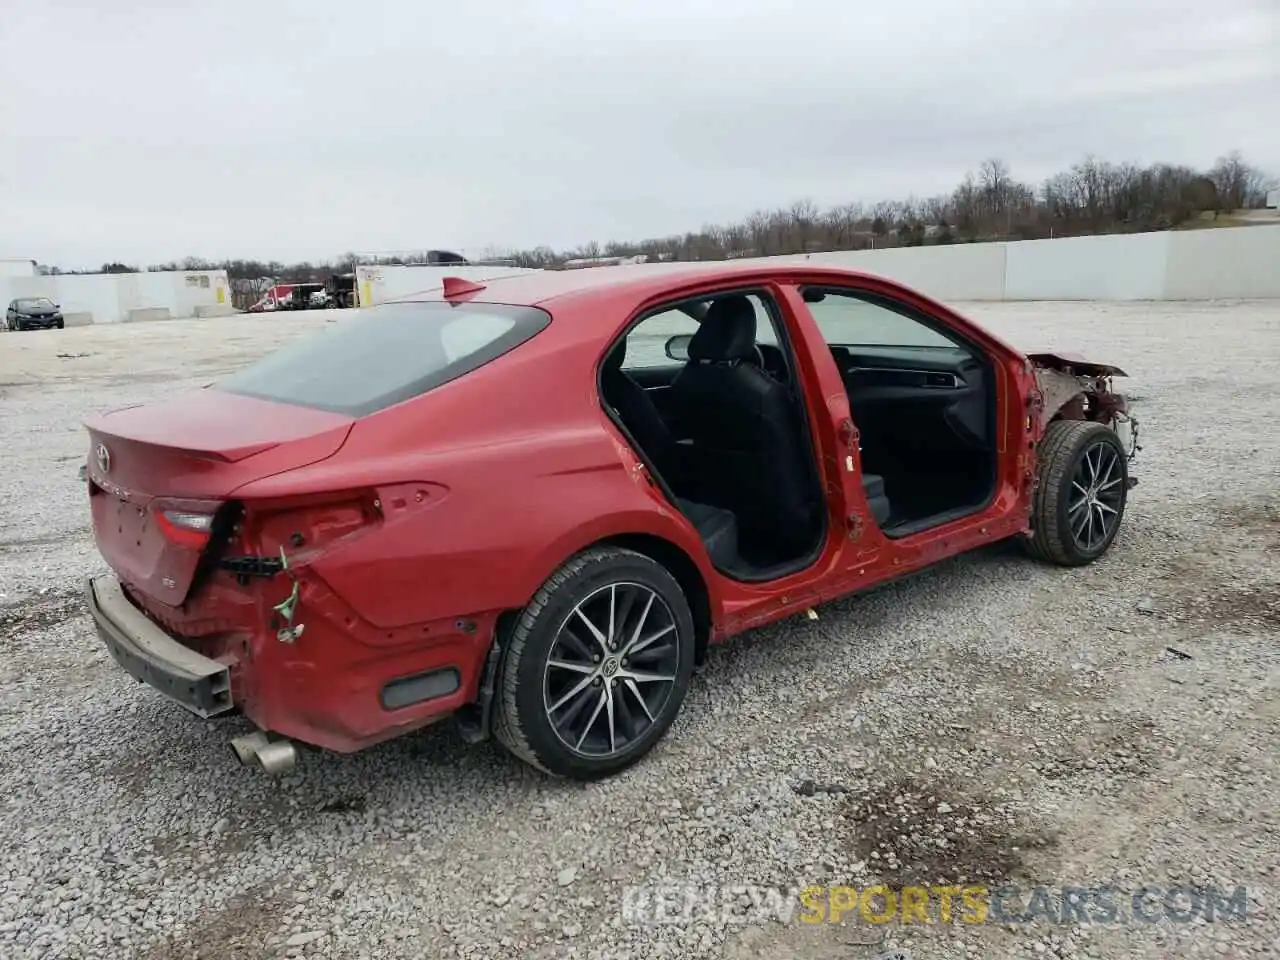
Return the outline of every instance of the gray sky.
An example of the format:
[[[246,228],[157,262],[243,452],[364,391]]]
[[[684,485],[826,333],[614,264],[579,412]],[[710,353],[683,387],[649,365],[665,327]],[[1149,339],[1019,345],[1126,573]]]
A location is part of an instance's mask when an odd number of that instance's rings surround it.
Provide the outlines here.
[[[739,219],[753,209],[809,198],[822,205],[943,193],[987,156],[1003,156],[1019,178],[1036,181],[1092,152],[1107,159],[1206,165],[1236,147],[1252,162],[1280,174],[1280,0],[913,0],[657,0],[618,4],[595,0],[492,0],[454,3],[371,0],[179,0],[85,4],[62,0],[8,0],[0,33],[0,256],[28,256],[67,267],[117,259],[144,263],[188,255],[323,258],[342,253],[639,239]]]

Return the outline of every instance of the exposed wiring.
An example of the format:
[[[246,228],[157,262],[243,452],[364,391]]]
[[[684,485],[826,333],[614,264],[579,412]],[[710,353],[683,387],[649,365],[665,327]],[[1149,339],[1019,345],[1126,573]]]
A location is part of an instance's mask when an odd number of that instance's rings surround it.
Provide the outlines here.
[[[277,631],[277,639],[284,643],[293,643],[303,632],[305,628],[304,624],[292,625],[300,595],[300,584],[292,572],[283,547],[280,547],[281,571],[286,573],[292,581],[292,588],[288,597],[273,607],[274,611],[284,619],[285,625]]]

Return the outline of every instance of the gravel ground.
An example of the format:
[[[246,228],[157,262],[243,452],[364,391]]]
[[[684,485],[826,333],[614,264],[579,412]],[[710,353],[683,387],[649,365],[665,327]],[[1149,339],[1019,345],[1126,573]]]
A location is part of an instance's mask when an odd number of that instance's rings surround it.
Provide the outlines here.
[[[78,593],[79,578],[100,568],[75,472],[86,448],[78,424],[91,409],[147,400],[202,381],[326,320],[323,315],[175,322],[0,336],[0,789],[0,957],[236,958],[579,957],[873,958],[897,947],[916,959],[1024,957],[1280,956],[1278,811],[1280,459],[1280,303],[1211,304],[977,304],[966,309],[1020,345],[1082,348],[1127,367],[1145,442],[1125,527],[1108,558],[1083,571],[1048,569],[1002,546],[949,561],[918,577],[748,635],[713,653],[673,731],[644,764],[591,787],[544,780],[492,746],[468,747],[443,728],[347,757],[312,756],[281,781],[236,766],[225,744],[244,722],[200,723],[122,674],[91,635]],[[768,921],[746,891],[726,892],[736,913],[702,912],[681,922],[638,923],[621,909],[627,887],[659,884],[860,886],[955,882],[1066,888],[1111,885],[1123,892],[1116,922],[871,924],[854,909],[841,925]],[[1248,888],[1244,920],[1130,923],[1128,891],[1193,884]]]

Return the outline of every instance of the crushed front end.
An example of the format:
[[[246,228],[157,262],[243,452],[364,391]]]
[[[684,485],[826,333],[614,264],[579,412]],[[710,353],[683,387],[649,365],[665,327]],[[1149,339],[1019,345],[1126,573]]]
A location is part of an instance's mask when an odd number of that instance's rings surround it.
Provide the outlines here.
[[[1126,372],[1113,365],[1091,361],[1077,355],[1062,353],[1035,353],[1027,356],[1034,372],[1038,393],[1037,412],[1040,433],[1054,420],[1086,420],[1109,426],[1116,432],[1125,448],[1128,460],[1133,461],[1141,448],[1139,441],[1139,422],[1130,409],[1129,398],[1115,388],[1114,378],[1127,376]],[[1128,485],[1134,486],[1138,480],[1131,476]]]

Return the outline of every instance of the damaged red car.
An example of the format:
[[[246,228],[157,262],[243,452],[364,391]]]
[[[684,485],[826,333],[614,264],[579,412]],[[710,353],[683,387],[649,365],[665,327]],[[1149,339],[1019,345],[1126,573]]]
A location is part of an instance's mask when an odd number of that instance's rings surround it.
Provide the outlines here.
[[[803,264],[684,264],[538,272],[479,284],[449,277],[440,289],[360,311],[203,389],[92,419],[85,475],[97,546],[112,571],[87,582],[87,600],[100,637],[123,669],[201,718],[241,712],[258,729],[231,741],[242,762],[275,771],[292,767],[304,745],[346,754],[452,717],[468,740],[494,737],[524,761],[553,774],[589,780],[615,773],[643,757],[666,733],[710,644],[998,540],[1019,538],[1033,557],[1068,567],[1094,562],[1112,546],[1124,517],[1138,435],[1112,366],[1062,354],[1024,354],[935,300],[884,278]]]

